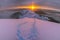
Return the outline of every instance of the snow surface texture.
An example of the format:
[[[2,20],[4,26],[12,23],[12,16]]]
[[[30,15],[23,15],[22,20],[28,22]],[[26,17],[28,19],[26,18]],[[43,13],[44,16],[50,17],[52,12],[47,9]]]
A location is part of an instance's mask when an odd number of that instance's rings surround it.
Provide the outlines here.
[[[38,36],[35,36],[34,38],[37,37],[40,38],[40,40],[60,40],[60,24],[54,23],[53,22],[48,22],[48,21],[42,21],[43,20],[35,19],[35,24],[34,24],[34,19],[33,18],[23,18],[23,19],[0,19],[0,40],[16,40],[16,38],[18,39],[19,37],[17,36],[18,33],[20,35],[20,38],[22,36],[24,39],[27,39],[28,38],[28,39],[33,39],[30,37],[33,36],[33,34]],[[19,28],[19,30],[21,33],[16,32],[18,31],[18,28]],[[35,28],[32,27],[35,26]],[[31,29],[33,30],[32,32]],[[36,30],[36,32],[34,30]],[[35,34],[34,33],[35,32]],[[34,32],[33,31],[34,31]],[[17,37],[16,36],[17,36]]]
[[[17,36],[18,40],[40,40],[39,35],[39,33],[37,29],[36,28],[35,24],[36,20],[34,18],[34,22],[25,22],[21,24],[18,25],[17,34]],[[27,28],[28,27],[28,30],[24,28]],[[26,26],[26,24],[27,24],[27,25]],[[25,26],[22,26],[23,25]],[[28,25],[29,25],[30,26],[28,26]]]
[[[39,20],[35,18],[34,19],[32,18],[22,18],[24,19],[19,19],[19,21],[17,27],[18,27],[17,30],[17,40],[60,40],[60,30],[59,32],[60,28],[60,24],[50,22],[46,21]]]
[[[39,15],[37,13],[33,12],[30,10],[21,10],[20,12],[22,15],[18,18],[25,18],[26,17],[31,18],[35,18],[45,20],[49,20],[48,17]]]

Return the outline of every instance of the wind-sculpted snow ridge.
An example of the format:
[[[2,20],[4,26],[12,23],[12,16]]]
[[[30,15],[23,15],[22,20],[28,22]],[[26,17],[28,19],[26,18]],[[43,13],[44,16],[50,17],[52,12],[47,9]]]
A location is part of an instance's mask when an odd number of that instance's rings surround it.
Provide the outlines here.
[[[17,34],[17,39],[20,40],[24,40],[24,38],[23,38],[19,29],[20,25],[18,25]]]
[[[35,25],[36,20],[34,18],[34,22],[30,31],[30,33],[28,37],[29,40],[40,40],[38,31]]]
[[[24,22],[26,23],[18,24],[17,29],[17,39],[20,40],[25,40],[21,34],[21,30],[20,29],[21,25],[26,24],[28,22]]]
[[[19,28],[17,29],[17,38],[18,40],[40,40],[39,35],[37,28],[36,28],[35,23],[36,22],[34,18],[34,22],[30,22],[30,23],[29,22],[25,22],[26,23],[18,24],[18,26],[17,27]],[[28,26],[28,24],[32,24],[32,25]],[[27,27],[24,26],[27,26]],[[30,27],[31,26],[31,28]],[[23,26],[22,26],[23,25]],[[26,29],[25,28],[26,28]],[[26,35],[26,36],[25,35]],[[24,37],[25,36],[25,37]]]

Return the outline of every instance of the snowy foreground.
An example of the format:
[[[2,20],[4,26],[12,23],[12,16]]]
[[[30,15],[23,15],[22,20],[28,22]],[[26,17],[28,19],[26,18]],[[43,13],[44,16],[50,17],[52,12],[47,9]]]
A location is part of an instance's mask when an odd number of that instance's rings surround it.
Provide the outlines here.
[[[25,18],[21,19],[0,19],[0,40],[60,40],[60,24],[55,23],[41,20],[32,18]]]

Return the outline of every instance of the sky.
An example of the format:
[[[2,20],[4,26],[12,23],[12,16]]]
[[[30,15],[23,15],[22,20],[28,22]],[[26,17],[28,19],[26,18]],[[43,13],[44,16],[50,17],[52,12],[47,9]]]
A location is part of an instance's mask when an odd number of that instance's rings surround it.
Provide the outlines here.
[[[0,8],[3,7],[10,6],[23,5],[31,4],[32,2],[32,1],[39,5],[52,6],[53,7],[60,8],[60,0],[0,0]]]

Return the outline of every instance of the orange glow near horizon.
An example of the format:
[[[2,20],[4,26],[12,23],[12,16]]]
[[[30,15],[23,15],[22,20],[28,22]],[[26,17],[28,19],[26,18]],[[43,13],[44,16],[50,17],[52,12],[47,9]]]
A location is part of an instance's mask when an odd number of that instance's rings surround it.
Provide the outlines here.
[[[29,6],[30,10],[34,11],[35,10],[39,8],[41,7],[39,7],[33,2],[32,1],[32,5]]]
[[[26,9],[34,11],[40,9],[52,10],[55,10],[60,12],[60,9],[52,8],[54,7],[44,6],[38,5],[33,2],[32,3],[32,4],[20,6],[19,4],[19,6],[15,6],[3,8],[0,8],[0,11],[8,10],[12,10],[15,9],[13,10],[20,9]]]
[[[36,5],[33,1],[32,4],[27,6],[19,6],[16,8],[25,9],[23,8],[28,9],[29,9],[33,11],[40,8],[40,6]]]

